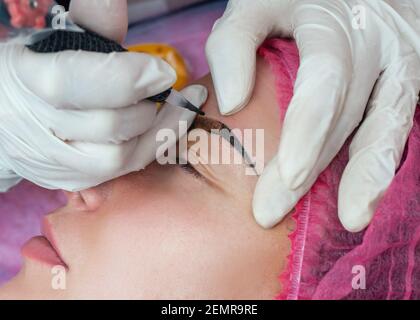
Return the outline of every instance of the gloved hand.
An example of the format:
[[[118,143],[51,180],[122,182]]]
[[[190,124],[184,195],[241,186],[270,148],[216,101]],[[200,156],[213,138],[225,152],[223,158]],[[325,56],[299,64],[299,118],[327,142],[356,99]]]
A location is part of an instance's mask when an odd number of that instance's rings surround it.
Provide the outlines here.
[[[68,51],[55,54],[36,54],[17,42],[0,43],[0,191],[6,191],[23,177],[45,188],[79,191],[111,179],[143,168],[155,159],[157,150],[156,133],[161,128],[173,128],[178,133],[178,120],[193,121],[195,114],[180,108],[164,106],[158,115],[155,103],[141,100],[166,90],[176,81],[176,74],[166,62],[148,55],[133,53],[117,53],[108,55],[99,53]],[[127,1],[116,0],[108,1],[95,1],[73,0],[70,14],[75,22],[112,40],[123,41],[127,29]],[[198,85],[184,90],[184,95],[197,105],[201,105],[206,99],[206,90]]]
[[[340,220],[348,231],[359,231],[366,227],[372,218],[377,203],[390,184],[400,161],[412,124],[420,86],[420,2],[416,0],[240,0],[231,0],[224,15],[216,24],[207,44],[207,54],[216,88],[221,113],[228,115],[237,112],[247,104],[254,85],[256,58],[256,50],[268,36],[294,36],[299,49],[301,62],[295,86],[295,93],[284,120],[278,154],[268,165],[260,178],[255,192],[253,205],[255,218],[262,227],[272,227],[282,219],[311,187],[319,175],[328,165],[352,132],[359,126],[350,146],[350,160],[343,174],[339,188],[338,211]]]

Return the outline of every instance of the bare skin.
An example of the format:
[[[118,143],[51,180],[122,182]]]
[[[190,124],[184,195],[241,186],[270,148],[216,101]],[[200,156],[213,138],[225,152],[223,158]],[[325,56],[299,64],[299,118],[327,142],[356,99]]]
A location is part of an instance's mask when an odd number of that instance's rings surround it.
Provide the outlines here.
[[[143,171],[125,176],[80,193],[68,194],[69,202],[66,206],[47,216],[47,221],[59,252],[67,267],[65,290],[53,290],[51,284],[51,266],[26,258],[20,274],[0,290],[0,299],[245,299],[272,299],[282,290],[277,277],[283,271],[290,248],[287,237],[294,225],[288,218],[272,230],[262,230],[253,219],[251,204],[257,177],[244,175],[246,165],[225,164],[221,165],[201,164],[192,167],[200,177],[176,165],[161,165],[154,163]],[[246,129],[265,128],[265,163],[269,161],[276,151],[281,127],[273,76],[266,62],[259,61],[255,92],[249,106],[239,113],[230,117],[223,117],[218,112],[211,79],[207,76],[198,82],[209,88],[209,98],[204,108],[207,116],[221,121],[231,128]],[[232,145],[224,141],[221,147],[233,151]],[[215,135],[208,134],[210,142]]]

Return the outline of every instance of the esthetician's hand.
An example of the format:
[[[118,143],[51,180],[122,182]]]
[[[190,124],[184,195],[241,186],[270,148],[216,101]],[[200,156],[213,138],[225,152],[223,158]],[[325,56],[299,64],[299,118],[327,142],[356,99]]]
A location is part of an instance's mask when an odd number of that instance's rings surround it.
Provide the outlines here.
[[[156,133],[161,128],[174,128],[178,132],[178,120],[192,121],[196,114],[180,108],[164,107],[158,115],[155,103],[141,100],[166,90],[176,81],[176,75],[173,69],[162,60],[147,55],[135,53],[117,53],[108,55],[99,53],[67,51],[56,54],[41,54],[33,53],[21,44],[11,42],[0,44],[0,191],[6,191],[23,177],[45,188],[77,191],[91,187],[124,174],[142,169],[156,158]],[[73,21],[108,38],[122,42],[127,30],[127,2],[122,0],[98,1],[72,0],[70,13]],[[186,89],[183,94],[199,107],[206,100],[206,90],[198,85]]]
[[[278,154],[266,168],[258,183],[254,198],[254,215],[259,224],[267,228],[277,225],[311,187],[319,175],[328,165],[354,130],[358,127],[350,148],[350,160],[343,174],[339,190],[338,211],[340,219],[346,229],[357,232],[366,227],[371,220],[378,201],[391,183],[401,158],[412,125],[420,87],[420,0],[333,0],[231,0],[224,15],[216,24],[207,44],[207,53],[218,97],[221,113],[229,115],[239,111],[246,105],[253,90],[255,75],[256,50],[267,37],[278,36],[294,36],[300,52],[301,62],[295,86],[295,93],[285,118]]]

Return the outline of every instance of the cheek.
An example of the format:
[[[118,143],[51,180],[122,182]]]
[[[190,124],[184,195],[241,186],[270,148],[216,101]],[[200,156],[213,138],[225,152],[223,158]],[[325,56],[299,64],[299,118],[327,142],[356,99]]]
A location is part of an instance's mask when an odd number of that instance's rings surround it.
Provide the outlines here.
[[[132,217],[136,224],[144,225],[157,226],[163,223],[178,221],[181,223],[192,222],[202,215],[201,210],[209,204],[214,196],[209,191],[201,182],[193,181],[196,179],[187,174],[183,173],[181,169],[172,167],[172,168],[161,169],[155,174],[136,177],[126,182],[122,181],[121,188],[118,192],[121,195],[118,200],[112,204],[111,213],[119,212],[127,218]]]
[[[85,258],[71,278],[75,281],[78,294],[97,296],[109,291],[109,287],[113,288],[112,295],[129,298],[178,298],[191,293],[190,299],[201,292],[212,292],[220,288],[222,271],[229,265],[230,246],[235,246],[227,230],[234,230],[214,212],[209,212],[207,206],[194,213],[180,205],[180,201],[168,201],[164,203],[159,202],[152,206],[148,201],[134,213],[130,209],[108,217],[97,224],[94,239],[90,239],[80,252]]]
[[[150,171],[125,177],[113,186],[112,194],[100,212],[78,218],[77,232],[79,238],[71,244],[75,264],[71,276],[76,294],[83,297],[102,295],[109,287],[113,288],[112,296],[144,298],[192,298],[211,292],[215,294],[230,285],[235,277],[229,270],[235,270],[235,275],[246,250],[247,241],[250,237],[250,232],[241,231],[247,228],[248,222],[245,218],[244,208],[238,208],[232,199],[217,192],[179,170],[159,168],[156,172]]]

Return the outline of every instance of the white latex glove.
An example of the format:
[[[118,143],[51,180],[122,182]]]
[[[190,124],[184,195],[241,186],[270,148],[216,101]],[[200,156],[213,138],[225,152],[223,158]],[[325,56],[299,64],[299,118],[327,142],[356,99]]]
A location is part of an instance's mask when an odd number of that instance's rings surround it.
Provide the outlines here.
[[[391,183],[401,158],[412,124],[420,86],[420,1],[415,0],[231,0],[224,15],[216,24],[207,44],[207,52],[222,114],[228,115],[236,112],[246,105],[252,93],[256,69],[256,50],[268,36],[294,36],[300,52],[301,64],[295,86],[295,93],[285,118],[278,154],[266,168],[257,185],[253,204],[255,217],[259,224],[267,228],[277,225],[311,187],[319,175],[329,164],[352,132],[360,125],[353,139],[350,150],[350,160],[342,177],[339,190],[338,209],[340,220],[348,231],[359,231],[366,227],[371,220],[378,201]],[[366,28],[356,29],[352,26],[360,9],[365,11]]]
[[[158,115],[155,103],[141,100],[166,90],[176,81],[176,75],[173,69],[164,61],[145,54],[123,53],[106,54],[86,52],[68,51],[56,54],[38,54],[32,52],[22,45],[10,42],[0,45],[0,190],[4,192],[24,178],[46,188],[76,191],[88,188],[124,174],[142,169],[156,158],[156,133],[161,128],[173,128],[178,133],[178,120],[192,121],[196,114],[180,108],[165,105]],[[71,15],[75,22],[114,40],[123,41],[127,28],[127,12],[126,2],[120,0],[96,1],[72,0]],[[184,95],[199,107],[206,100],[206,90],[198,85],[184,90]]]

